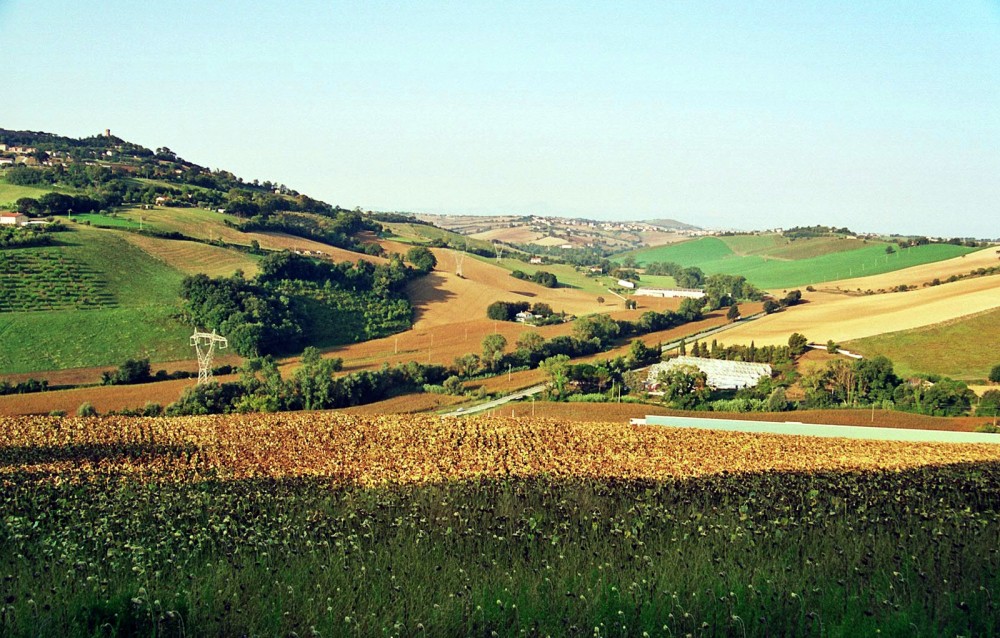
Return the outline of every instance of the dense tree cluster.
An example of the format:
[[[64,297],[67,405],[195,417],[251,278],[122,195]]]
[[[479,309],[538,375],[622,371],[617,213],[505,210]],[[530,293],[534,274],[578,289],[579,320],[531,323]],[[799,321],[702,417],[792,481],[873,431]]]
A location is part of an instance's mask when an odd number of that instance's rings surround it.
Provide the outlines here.
[[[645,270],[646,274],[673,277],[679,287],[688,288],[700,288],[704,282],[705,276],[701,269],[697,267],[685,267],[673,262],[653,262],[646,265]]]
[[[294,352],[325,334],[337,333],[341,339],[358,340],[380,336],[409,327],[413,311],[401,289],[418,272],[407,267],[397,258],[376,266],[366,261],[331,263],[284,252],[269,255],[261,262],[260,272],[254,280],[247,280],[240,272],[231,277],[209,278],[205,274],[185,278],[181,289],[185,316],[192,324],[215,330],[226,336],[236,351],[245,356]]]
[[[0,248],[27,247],[53,245],[54,241],[53,233],[65,230],[65,226],[56,222],[45,225],[13,226],[0,226]]]
[[[273,412],[291,410],[310,410],[340,408],[371,402],[444,381],[447,377],[447,369],[441,366],[423,365],[414,362],[372,371],[360,371],[337,377],[333,375],[342,368],[342,360],[323,358],[315,348],[306,348],[300,365],[289,379],[282,378],[274,359],[270,357],[250,358],[240,370],[240,380],[235,382],[201,384],[187,389],[178,401],[167,407],[167,415],[189,415],[240,412]]]
[[[540,270],[530,275],[520,270],[515,270],[511,272],[511,276],[518,279],[530,281],[549,288],[556,288],[559,284],[556,276],[549,272]]]

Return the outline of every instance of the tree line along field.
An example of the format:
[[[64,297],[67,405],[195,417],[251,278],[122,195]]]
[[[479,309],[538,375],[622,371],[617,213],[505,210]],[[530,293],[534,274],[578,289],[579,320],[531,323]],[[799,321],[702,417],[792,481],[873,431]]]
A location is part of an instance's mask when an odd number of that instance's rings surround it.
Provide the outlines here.
[[[847,342],[843,347],[870,356],[884,355],[892,359],[899,373],[904,375],[931,374],[943,375],[966,381],[978,381],[986,379],[991,368],[1000,362],[1000,308],[973,315],[914,329],[887,333]]]
[[[745,276],[752,284],[765,289],[780,289],[890,272],[964,255],[977,249],[947,244],[931,244],[900,249],[894,245],[894,254],[886,254],[886,242],[870,242],[863,244],[854,238],[831,238],[797,239],[773,248],[764,247],[765,237],[736,236],[732,237],[708,237],[670,245],[645,249],[622,254],[633,256],[640,265],[656,262],[673,262],[686,266],[697,266],[707,274],[725,273]],[[748,252],[740,254],[729,243]]]
[[[5,261],[16,252],[21,260],[45,259],[39,255],[56,254],[68,264],[74,264],[82,285],[89,281],[101,281],[101,285],[93,284],[97,300],[114,301],[79,310],[69,304],[80,297],[69,282],[62,282],[63,291],[56,294],[54,281],[51,294],[62,300],[63,308],[41,311],[37,302],[28,309],[0,313],[0,322],[5,338],[0,341],[0,367],[6,374],[114,364],[131,357],[148,356],[156,360],[173,360],[192,357],[188,341],[190,330],[174,318],[179,306],[178,293],[183,274],[128,243],[117,232],[74,226],[75,231],[58,234],[59,246],[0,252]],[[51,274],[47,271],[31,276],[28,281],[50,280]]]
[[[0,569],[4,575],[0,631],[8,636],[177,635],[556,635],[581,636],[660,635],[995,635],[1000,629],[993,593],[1000,584],[1000,447],[831,440],[607,424],[499,419],[448,420],[416,417],[357,417],[320,413],[289,416],[242,415],[177,419],[1,419],[0,429]]]

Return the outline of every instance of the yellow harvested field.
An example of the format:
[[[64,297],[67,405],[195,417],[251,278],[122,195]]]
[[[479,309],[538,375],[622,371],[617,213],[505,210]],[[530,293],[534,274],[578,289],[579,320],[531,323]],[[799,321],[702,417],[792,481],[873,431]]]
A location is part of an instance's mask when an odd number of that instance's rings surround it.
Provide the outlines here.
[[[496,228],[481,232],[471,234],[470,237],[486,241],[491,241],[496,240],[509,243],[531,243],[535,240],[543,236],[543,234],[524,226],[513,228]]]
[[[413,282],[407,289],[407,294],[417,310],[415,330],[485,318],[487,306],[496,301],[523,301],[531,303],[542,302],[549,304],[553,310],[579,315],[609,311],[609,307],[597,303],[595,296],[573,288],[547,288],[531,282],[517,279],[511,276],[509,270],[465,256],[462,263],[462,278],[456,275],[458,253],[452,250],[434,248],[433,252],[439,263],[432,273]],[[392,242],[382,242],[385,249],[403,252]]]
[[[748,343],[753,339],[757,345],[784,344],[793,332],[800,332],[813,341],[824,343],[830,339],[839,342],[934,324],[1000,307],[1000,277],[980,277],[903,293],[857,296],[820,292],[803,294],[807,303],[762,318],[735,328],[725,333],[725,343]]]
[[[248,255],[238,251],[196,242],[171,240],[132,233],[122,233],[122,237],[151,256],[188,275],[203,273],[212,277],[232,275],[236,270],[242,270],[247,277],[253,277],[258,271],[257,261]]]
[[[963,256],[922,265],[883,274],[828,282],[819,285],[820,290],[834,290],[838,289],[846,291],[888,289],[902,284],[920,286],[937,278],[943,281],[953,275],[965,275],[976,269],[1000,266],[1000,253],[998,247],[992,246]]]

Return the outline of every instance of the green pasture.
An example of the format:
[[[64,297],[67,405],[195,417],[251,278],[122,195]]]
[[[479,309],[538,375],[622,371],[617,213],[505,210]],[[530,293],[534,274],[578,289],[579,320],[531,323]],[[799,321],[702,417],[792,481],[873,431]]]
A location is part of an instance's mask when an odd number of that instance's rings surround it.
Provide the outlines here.
[[[127,358],[139,356],[161,361],[192,356],[187,341],[190,329],[173,318],[179,307],[178,291],[183,275],[128,243],[114,232],[83,227],[79,231],[60,234],[60,246],[31,249],[17,249],[23,251],[57,251],[85,271],[97,274],[114,297],[114,304],[86,310],[70,310],[0,312],[0,372],[12,373],[117,364]]]
[[[910,376],[918,374],[937,374],[965,381],[976,381],[986,379],[991,368],[1000,362],[1000,308],[990,311],[916,329],[888,333],[848,342],[843,345],[846,349],[860,353],[868,357],[884,355],[893,361],[896,373],[902,376]]]
[[[769,258],[761,255],[737,255],[721,238],[709,237],[681,243],[630,252],[642,266],[652,262],[674,262],[686,266],[697,266],[707,274],[725,273],[744,276],[752,283],[764,289],[779,289],[821,283],[827,281],[880,274],[960,256],[977,249],[947,244],[932,244],[897,250],[889,256],[885,251],[887,243],[871,242],[853,250],[828,253],[805,259],[790,260]]]
[[[73,214],[72,220],[79,223],[84,223],[89,222],[92,226],[104,228],[139,228],[140,224],[130,218],[118,215],[90,214]]]
[[[36,199],[45,194],[56,190],[55,188],[39,186],[24,186],[8,184],[5,180],[0,179],[0,208],[6,209],[10,209],[14,207],[14,203],[20,198],[27,197]]]
[[[143,227],[166,232],[178,232],[188,236],[203,239],[218,239],[222,233],[235,232],[225,225],[225,220],[234,220],[231,216],[211,210],[196,208],[163,208],[143,209],[139,207],[133,207],[125,209],[118,213],[119,218],[123,218],[137,225],[141,216]]]

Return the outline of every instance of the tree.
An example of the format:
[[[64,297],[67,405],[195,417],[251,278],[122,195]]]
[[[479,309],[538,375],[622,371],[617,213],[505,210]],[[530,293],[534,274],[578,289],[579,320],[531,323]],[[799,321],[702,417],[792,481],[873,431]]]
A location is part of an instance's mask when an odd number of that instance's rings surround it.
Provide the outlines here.
[[[544,337],[537,332],[531,331],[521,333],[514,345],[518,351],[524,351],[530,354],[540,351],[544,345],[545,341]]]
[[[803,335],[799,333],[793,333],[788,340],[788,344],[790,352],[793,357],[801,356],[806,351],[808,343],[808,339]]]
[[[989,390],[983,394],[979,401],[976,411],[976,416],[996,416],[1000,415],[1000,391],[996,390]]]
[[[727,312],[727,321],[733,322],[740,318],[740,314],[738,306],[734,302],[729,308]]]
[[[800,290],[796,289],[788,292],[785,297],[780,300],[780,304],[783,306],[792,306],[801,303],[802,299],[802,294]]]
[[[1000,364],[998,364],[992,368],[990,372],[988,377],[989,381],[996,383],[1000,383]]]
[[[301,366],[295,370],[292,379],[292,393],[297,403],[305,410],[313,410],[334,407],[339,400],[338,385],[334,377],[334,373],[342,369],[342,359],[338,358],[323,359],[318,349],[310,346],[304,349],[301,359]]]
[[[664,393],[663,400],[680,409],[692,409],[705,402],[710,397],[710,390],[707,384],[707,375],[695,366],[676,366],[669,370],[661,371],[657,378],[660,390]]]
[[[857,360],[853,365],[856,372],[857,400],[869,403],[879,403],[892,399],[895,387],[900,383],[894,372],[892,363],[887,357],[880,355],[873,358]]]
[[[549,304],[542,302],[537,302],[531,305],[531,312],[542,317],[550,317],[553,313],[551,306]]]
[[[455,368],[459,375],[466,378],[474,376],[479,370],[481,363],[479,355],[472,353],[468,353],[456,358],[454,361]]]
[[[771,314],[778,311],[781,307],[780,304],[770,299],[764,301],[763,305],[763,309],[766,314]]]
[[[604,304],[605,300],[602,296],[598,296],[596,299],[597,303],[600,305]]]
[[[499,334],[490,334],[482,339],[482,360],[485,366],[490,370],[495,371],[499,369],[503,359],[507,341],[503,335]]]
[[[772,391],[767,400],[767,411],[772,412],[782,412],[788,409],[788,403],[785,391],[783,387],[777,387]]]
[[[90,402],[84,402],[77,408],[76,415],[79,417],[90,417],[97,416],[98,412]]]
[[[609,316],[605,314],[594,314],[587,315],[576,320],[573,329],[574,336],[581,341],[588,341],[596,338],[603,345],[607,344],[619,334],[620,328],[618,324]]]
[[[102,373],[102,385],[121,385],[145,383],[153,380],[149,358],[144,359],[127,359],[115,372],[106,372]]]
[[[887,255],[891,255],[895,253],[896,251],[894,247],[890,244],[885,247],[885,252]]]
[[[406,260],[412,264],[420,271],[425,273],[429,272],[438,264],[435,256],[428,248],[421,246],[417,246],[408,250],[406,254]]]
[[[448,394],[458,396],[462,395],[464,392],[464,386],[461,380],[458,376],[453,375],[444,380],[442,385],[444,389]]]
[[[827,350],[829,354],[837,354],[839,351],[839,345],[831,339],[826,343]]]
[[[659,360],[661,353],[660,348],[651,348],[644,343],[641,339],[635,339],[631,342],[628,354],[626,356],[626,361],[629,368],[643,366]]]
[[[552,399],[559,400],[563,398],[568,380],[569,356],[562,354],[547,358],[538,366],[548,375],[551,386],[549,393]]]

